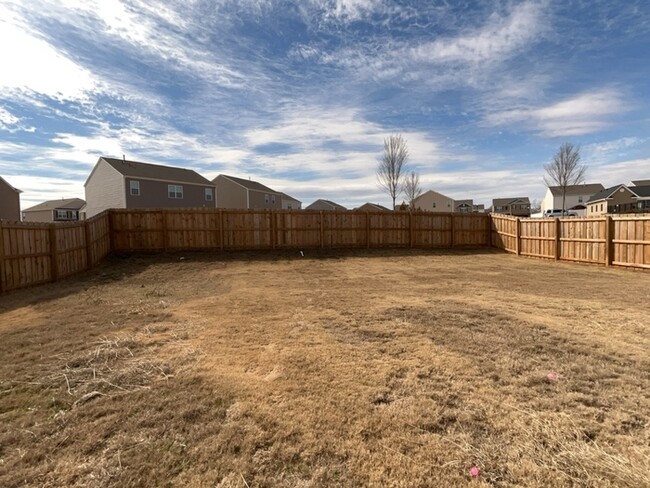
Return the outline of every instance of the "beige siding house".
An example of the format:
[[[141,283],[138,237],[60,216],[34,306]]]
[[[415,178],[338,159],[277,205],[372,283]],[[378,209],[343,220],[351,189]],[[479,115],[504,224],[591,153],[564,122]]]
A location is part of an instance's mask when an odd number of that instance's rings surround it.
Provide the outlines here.
[[[375,212],[379,211],[384,212],[388,212],[391,210],[390,209],[381,205],[369,202],[368,202],[355,209],[356,211]]]
[[[646,186],[628,186],[621,184],[606,189],[592,196],[587,203],[587,216],[594,216],[606,214],[645,213],[650,213],[650,185]]]
[[[20,221],[21,217],[20,208],[20,196],[21,190],[16,189],[0,176],[0,219],[16,221]]]
[[[447,196],[432,190],[429,190],[414,200],[414,208],[418,210],[434,212],[449,213],[454,211],[454,200]]]
[[[212,181],[216,187],[217,195],[217,208],[243,209],[282,209],[282,193],[274,190],[253,180],[249,180],[221,174]]]
[[[85,211],[86,202],[78,198],[64,199],[47,201],[27,209],[23,210],[22,215],[23,221],[34,222],[73,222],[85,219]]]
[[[86,194],[86,216],[91,217],[109,208],[215,208],[215,186],[208,180],[194,171],[189,169],[104,157],[100,157],[84,185]]]
[[[578,215],[584,215],[587,213],[586,206],[589,199],[594,195],[604,190],[604,185],[597,183],[588,184],[574,185],[566,187],[565,206],[564,210],[570,210],[574,212]],[[562,205],[563,196],[561,187],[553,186],[548,188],[541,204],[541,210],[542,214],[548,210],[563,210]]]
[[[281,197],[281,203],[282,209],[286,209],[297,210],[301,209],[302,202],[284,193],[280,193]]]
[[[510,198],[500,198],[492,200],[492,212],[502,214],[523,217],[530,217],[531,213],[531,205],[528,197],[514,197]]]
[[[348,209],[341,205],[329,200],[322,199],[318,199],[311,204],[306,207],[306,210],[329,211],[344,211]]]

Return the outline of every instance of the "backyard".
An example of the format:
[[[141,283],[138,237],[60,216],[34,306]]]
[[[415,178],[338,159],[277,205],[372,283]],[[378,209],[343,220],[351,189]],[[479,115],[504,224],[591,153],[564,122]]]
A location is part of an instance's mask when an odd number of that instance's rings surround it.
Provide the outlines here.
[[[650,333],[650,273],[537,260],[485,249],[470,251],[325,251],[165,255],[111,258],[89,274],[0,296],[0,486],[116,486],[308,487],[333,486],[606,486],[629,487],[650,486]]]

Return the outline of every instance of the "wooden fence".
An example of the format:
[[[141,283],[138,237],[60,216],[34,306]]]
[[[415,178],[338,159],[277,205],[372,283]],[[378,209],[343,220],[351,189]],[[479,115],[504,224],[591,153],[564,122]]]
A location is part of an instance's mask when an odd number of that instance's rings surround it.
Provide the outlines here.
[[[495,247],[520,255],[550,259],[650,269],[650,217],[607,216],[594,218],[526,219],[484,214],[442,214],[427,212],[378,212],[256,211],[211,209],[120,210],[108,211],[82,222],[65,224],[43,224],[0,221],[0,292],[58,280],[93,267],[111,252],[207,251],[328,248],[381,248],[392,247],[415,248]]]
[[[109,212],[105,212],[83,222],[54,224],[0,221],[0,292],[6,291],[42,283],[53,282],[84,270],[90,269],[110,253],[109,226]]]
[[[520,255],[557,260],[650,269],[650,218],[646,216],[637,217],[631,216],[604,216],[589,218],[524,219],[497,215],[491,215],[492,235],[492,246]]]

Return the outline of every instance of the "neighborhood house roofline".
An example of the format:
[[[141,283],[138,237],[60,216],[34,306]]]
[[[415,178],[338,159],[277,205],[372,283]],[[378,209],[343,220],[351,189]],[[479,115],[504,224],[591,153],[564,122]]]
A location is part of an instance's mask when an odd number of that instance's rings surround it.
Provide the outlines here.
[[[591,184],[571,185],[566,187],[566,195],[592,195],[604,189],[604,185],[597,183]],[[558,186],[552,186],[548,188],[554,196],[562,196],[562,188]]]
[[[518,197],[516,198],[503,198],[493,199],[493,206],[498,206],[509,205],[517,203],[523,203],[530,204],[530,201],[528,197]]]
[[[213,186],[211,182],[193,170],[182,168],[127,160],[107,157],[100,157],[97,163],[84,184],[86,186],[98,165],[102,160],[108,164],[119,173],[125,177],[175,183],[182,183],[209,186]]]
[[[301,201],[287,194],[282,192],[278,192],[281,196],[283,199],[288,200],[294,201],[299,203],[303,203]]]
[[[84,200],[76,198],[71,199],[52,200],[41,203],[29,208],[23,210],[23,212],[31,212],[40,211],[61,209],[72,210],[79,210],[87,204]]]
[[[624,184],[621,184],[605,189],[593,195],[586,203],[592,203],[601,201],[611,199],[613,194],[623,188],[631,192],[635,196],[639,196],[631,189]]]
[[[19,189],[16,188],[9,183],[3,178],[0,175],[0,180],[4,182],[9,188],[18,193],[22,193],[23,191]]]
[[[255,191],[267,193],[273,193],[278,195],[282,194],[256,181],[252,180],[248,180],[236,177],[221,174],[212,182],[214,183],[218,177],[222,177],[227,179],[245,188],[245,189]]]

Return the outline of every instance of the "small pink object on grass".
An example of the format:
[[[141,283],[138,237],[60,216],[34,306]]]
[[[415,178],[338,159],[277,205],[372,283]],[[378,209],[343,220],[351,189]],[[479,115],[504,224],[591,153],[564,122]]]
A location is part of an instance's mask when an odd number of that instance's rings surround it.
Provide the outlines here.
[[[552,371],[547,374],[547,379],[552,382],[558,381],[559,377],[559,375],[557,372],[553,371]]]
[[[469,472],[470,476],[474,477],[478,477],[480,472],[480,468],[476,466],[474,466],[470,468]]]

